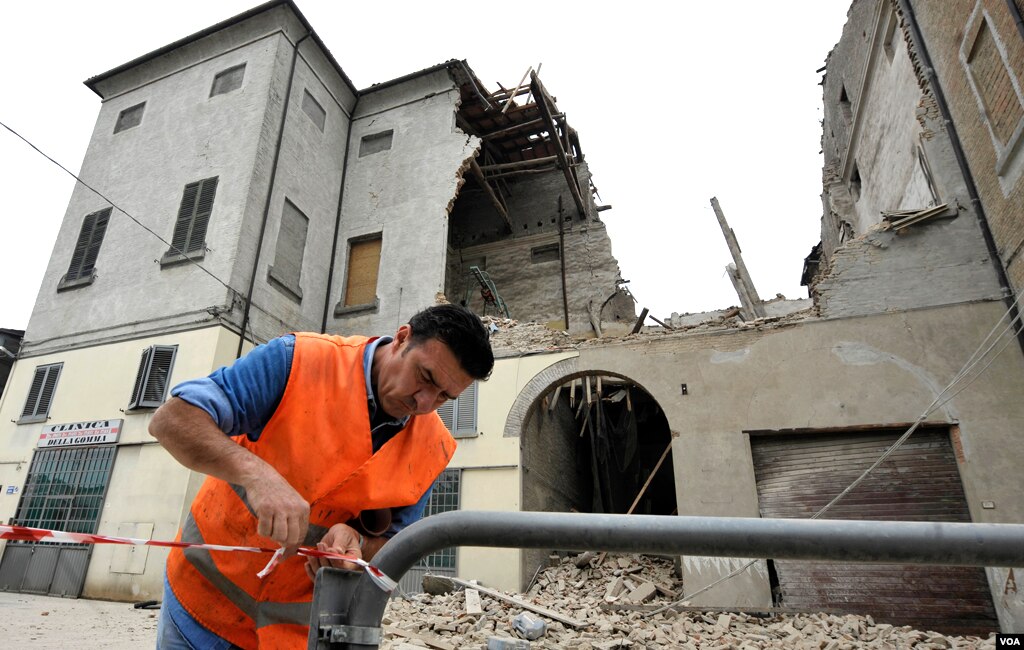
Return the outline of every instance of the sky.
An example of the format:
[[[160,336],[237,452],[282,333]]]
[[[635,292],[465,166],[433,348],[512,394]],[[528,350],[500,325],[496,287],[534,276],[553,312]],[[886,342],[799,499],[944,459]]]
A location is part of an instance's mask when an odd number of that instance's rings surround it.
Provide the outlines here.
[[[724,269],[732,260],[710,203],[716,196],[742,247],[744,259],[761,299],[807,297],[799,283],[803,260],[821,237],[821,67],[841,34],[850,2],[841,0],[619,2],[558,0],[463,4],[417,1],[342,2],[337,0],[297,0],[297,5],[358,89],[453,59],[465,59],[489,90],[514,86],[530,66],[541,66],[540,76],[579,137],[602,202],[613,209],[602,212],[622,274],[638,305],[660,319],[740,304]],[[256,0],[178,0],[170,4],[115,0],[37,1],[4,4],[5,35],[0,41],[0,120],[71,171],[78,173],[100,108],[99,99],[82,81],[256,6]],[[7,130],[0,127],[0,224],[2,228],[0,328],[25,329],[75,181]]]

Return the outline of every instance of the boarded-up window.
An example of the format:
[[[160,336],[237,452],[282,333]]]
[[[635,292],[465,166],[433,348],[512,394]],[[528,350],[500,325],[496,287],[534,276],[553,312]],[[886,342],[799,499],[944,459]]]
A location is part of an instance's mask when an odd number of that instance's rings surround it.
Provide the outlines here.
[[[94,272],[95,264],[111,213],[111,207],[87,215],[83,220],[82,226],[77,240],[67,272],[61,281],[61,286],[85,278],[91,278]]]
[[[48,417],[54,393],[63,363],[55,363],[36,367],[32,383],[20,418],[18,423],[45,421]]]
[[[201,251],[205,250],[205,237],[217,189],[218,177],[214,177],[185,185],[172,239],[172,246],[167,255],[179,255]]]
[[[345,307],[374,304],[377,300],[376,291],[382,243],[380,235],[370,239],[356,240],[350,241],[350,247],[344,303]]]
[[[168,346],[157,345],[146,348],[142,354],[128,409],[153,408],[158,407],[165,401],[177,347],[176,345]]]
[[[308,218],[290,201],[286,199],[284,205],[273,266],[269,270],[270,279],[277,284],[301,300],[302,294],[300,286],[301,274],[308,229]]]
[[[984,108],[984,112],[994,136],[1002,146],[1007,145],[1024,115],[1024,108],[1002,57],[995,37],[986,19],[981,19],[975,39],[967,56],[968,68],[973,79],[975,89]]]
[[[210,94],[211,97],[221,94],[228,93],[241,87],[244,78],[245,64],[241,64],[227,69],[217,74],[214,79]]]
[[[441,406],[437,411],[443,422],[455,438],[468,437],[474,437],[478,435],[477,424],[477,399],[478,381],[473,381],[467,389],[454,400],[450,400]]]
[[[322,106],[315,99],[308,90],[305,89],[302,102],[302,109],[318,128],[322,132],[325,127],[326,113]]]
[[[145,101],[122,111],[119,115],[114,129],[114,133],[118,133],[125,130],[138,126],[141,122],[143,116],[145,105]]]
[[[361,157],[388,150],[392,147],[393,135],[393,129],[381,132],[363,136],[360,142],[359,157]]]

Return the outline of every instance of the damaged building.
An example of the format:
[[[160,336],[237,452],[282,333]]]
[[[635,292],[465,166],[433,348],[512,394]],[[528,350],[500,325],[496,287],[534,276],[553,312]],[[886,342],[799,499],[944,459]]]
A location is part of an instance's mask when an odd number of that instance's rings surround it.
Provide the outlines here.
[[[1018,114],[1024,52],[1012,3],[857,0],[824,72],[822,237],[805,262],[808,301],[760,300],[738,256],[731,271],[741,306],[644,327],[618,271],[580,139],[537,74],[490,92],[465,61],[454,60],[358,91],[292,2],[271,2],[87,81],[103,102],[82,171],[120,207],[152,227],[182,252],[159,243],[80,185],[75,190],[0,410],[0,453],[0,483],[19,486],[21,497],[2,502],[3,516],[28,525],[172,540],[202,477],[179,467],[145,432],[169,386],[229,363],[253,344],[291,330],[388,334],[418,310],[439,300],[469,305],[493,327],[497,360],[493,374],[441,410],[460,447],[436,487],[429,509],[523,510],[757,517],[811,517],[843,493],[825,517],[1024,523],[1018,437],[1023,414],[1024,354],[1012,330],[1000,331],[1020,284],[1021,120]],[[694,606],[851,611],[892,623],[953,632],[1024,631],[1019,568],[962,569],[810,563],[686,556],[679,561],[684,593]],[[0,589],[131,600],[159,597],[164,553],[147,547],[48,547],[44,554],[9,542],[0,557]],[[548,551],[460,547],[432,555],[406,577],[407,589],[426,571],[454,574],[503,589],[523,589],[548,559]],[[111,437],[105,443],[46,448],[53,427],[92,423]],[[854,490],[843,491],[924,415],[918,429]],[[70,463],[60,490],[42,489],[55,461]],[[1001,332],[979,365],[960,373],[992,331]]]

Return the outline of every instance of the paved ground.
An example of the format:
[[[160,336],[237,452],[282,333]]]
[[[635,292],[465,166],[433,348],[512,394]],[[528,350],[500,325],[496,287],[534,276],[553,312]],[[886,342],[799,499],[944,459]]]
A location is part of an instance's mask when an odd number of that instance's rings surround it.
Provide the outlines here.
[[[45,648],[55,650],[66,648],[116,650],[137,650],[155,647],[158,610],[135,609],[128,603],[63,598],[0,592],[0,647],[13,650],[25,648]]]

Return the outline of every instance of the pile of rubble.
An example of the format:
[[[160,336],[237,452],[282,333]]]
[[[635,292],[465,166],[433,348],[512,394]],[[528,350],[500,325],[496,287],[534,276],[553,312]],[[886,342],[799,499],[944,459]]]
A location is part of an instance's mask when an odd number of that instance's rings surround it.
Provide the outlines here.
[[[576,342],[565,330],[553,330],[540,323],[534,322],[522,322],[512,319],[507,319],[488,316],[483,316],[482,320],[485,326],[490,329],[492,346],[496,354],[506,351],[517,352],[526,352],[546,350],[571,349]]]
[[[383,618],[384,638],[380,648],[395,650],[486,648],[490,650],[523,650],[541,648],[576,650],[610,650],[614,648],[655,648],[759,650],[767,648],[793,648],[799,650],[849,650],[854,648],[977,649],[995,648],[994,634],[987,638],[951,636],[875,622],[870,616],[815,614],[785,614],[773,611],[747,613],[699,610],[676,603],[683,594],[670,560],[634,555],[604,557],[589,553],[574,557],[553,558],[553,565],[539,574],[526,594],[506,594],[457,579],[432,580],[432,594],[417,594],[391,600]],[[673,609],[655,611],[675,602]]]

